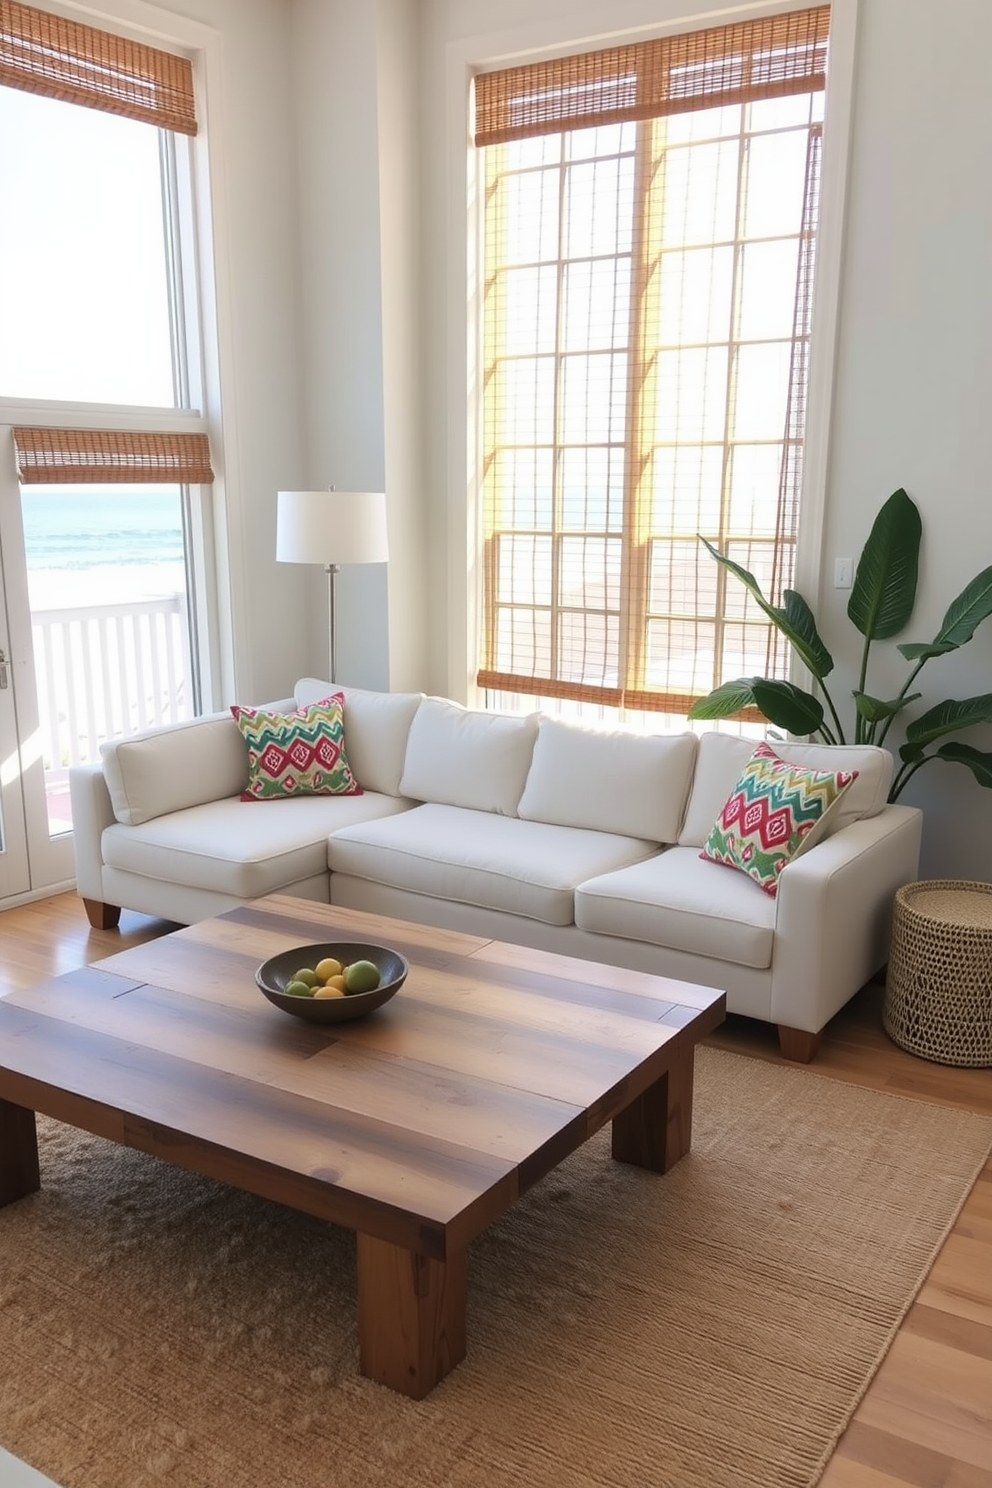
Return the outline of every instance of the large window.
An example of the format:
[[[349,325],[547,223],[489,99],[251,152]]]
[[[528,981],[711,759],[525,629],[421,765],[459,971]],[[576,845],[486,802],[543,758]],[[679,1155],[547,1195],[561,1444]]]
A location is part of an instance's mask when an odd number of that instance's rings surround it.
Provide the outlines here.
[[[758,672],[786,675],[786,657],[776,651],[775,633],[740,585],[728,585],[699,535],[752,571],[776,602],[792,578],[800,493],[829,8],[823,8],[481,75],[476,80],[476,142],[484,154],[485,202],[483,651],[477,681],[493,695],[569,699],[677,715],[723,680]]]
[[[0,7],[0,192],[10,208],[0,247],[0,427],[0,449],[12,464],[0,472],[0,532],[6,538],[0,579],[28,599],[34,698],[19,698],[23,759],[43,764],[48,832],[53,839],[70,829],[66,768],[97,757],[106,737],[197,713],[208,687],[213,616],[211,470],[207,423],[200,409],[203,359],[198,314],[193,202],[195,102],[191,59],[44,10],[6,0]]]

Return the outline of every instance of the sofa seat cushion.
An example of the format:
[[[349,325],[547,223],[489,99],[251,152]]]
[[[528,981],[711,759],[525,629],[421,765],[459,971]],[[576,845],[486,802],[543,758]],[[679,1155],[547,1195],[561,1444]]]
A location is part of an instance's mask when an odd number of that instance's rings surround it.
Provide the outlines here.
[[[161,816],[133,828],[114,823],[102,833],[103,860],[110,867],[194,889],[209,889],[243,899],[258,897],[327,870],[327,836],[335,828],[409,809],[409,800],[368,792],[360,796],[300,796],[261,803],[229,798]]]
[[[521,820],[483,811],[428,802],[396,817],[349,827],[334,833],[328,841],[328,861],[332,874],[339,872],[394,888],[518,915],[557,926],[573,923],[574,886],[588,877],[637,862],[657,851],[656,844],[624,836]]]
[[[699,858],[696,848],[673,847],[648,860],[588,880],[576,886],[575,921],[579,928],[764,970],[772,964],[776,903],[745,875],[729,873],[722,866]]]

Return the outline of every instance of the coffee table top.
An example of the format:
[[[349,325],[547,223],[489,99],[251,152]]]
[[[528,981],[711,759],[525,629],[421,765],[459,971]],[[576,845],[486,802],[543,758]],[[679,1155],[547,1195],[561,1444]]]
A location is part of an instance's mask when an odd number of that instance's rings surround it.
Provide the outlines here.
[[[709,988],[282,896],[270,896],[0,1000],[0,1097],[394,1243],[443,1259],[450,1245],[463,1246],[523,1192],[665,1073],[675,1055],[723,1021],[726,997]],[[329,1025],[308,1024],[273,1007],[253,984],[256,966],[281,949],[334,938],[370,940],[399,949],[411,965],[406,984],[389,1003],[363,1020]]]

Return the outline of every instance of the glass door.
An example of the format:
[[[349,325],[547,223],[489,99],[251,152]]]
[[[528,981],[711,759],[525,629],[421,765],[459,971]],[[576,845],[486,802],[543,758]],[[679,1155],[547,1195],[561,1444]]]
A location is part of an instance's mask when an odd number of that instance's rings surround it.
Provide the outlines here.
[[[7,898],[27,892],[30,887],[30,868],[28,859],[21,779],[22,767],[14,688],[14,669],[11,663],[11,652],[2,569],[0,565],[0,898]]]
[[[197,607],[190,602],[194,544],[188,542],[190,491],[177,484],[18,484],[11,427],[0,426],[0,545],[6,589],[4,650],[9,686],[0,690],[4,733],[4,827],[6,878],[0,878],[0,896],[56,888],[74,878],[69,773],[71,766],[100,763],[100,747],[106,740],[192,717],[198,708]]]
[[[53,839],[72,828],[67,772],[72,765],[99,762],[101,742],[149,727],[187,719],[197,711],[191,655],[183,490],[175,485],[28,485],[20,493],[48,834]]]
[[[30,637],[24,623],[28,605],[18,485],[15,476],[13,445],[9,429],[0,425],[0,648],[4,659],[0,666],[0,898],[6,899],[33,891],[43,884],[55,886],[73,879],[72,846],[68,837],[51,852],[47,830],[40,832],[44,816],[44,789],[35,690],[30,662]]]

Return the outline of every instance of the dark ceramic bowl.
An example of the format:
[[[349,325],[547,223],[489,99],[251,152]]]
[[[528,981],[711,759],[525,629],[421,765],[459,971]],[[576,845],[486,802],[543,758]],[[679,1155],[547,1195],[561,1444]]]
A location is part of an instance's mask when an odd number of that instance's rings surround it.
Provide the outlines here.
[[[277,954],[261,964],[256,973],[256,983],[267,999],[280,1009],[309,1021],[320,1023],[333,1023],[349,1021],[365,1016],[390,1000],[401,987],[408,973],[408,962],[398,952],[379,945],[353,942],[337,942],[303,945]],[[317,999],[286,994],[284,989],[299,969],[306,967],[314,968],[324,958],[333,958],[347,965],[359,960],[370,960],[380,972],[380,985],[372,991],[348,994],[342,997]]]

